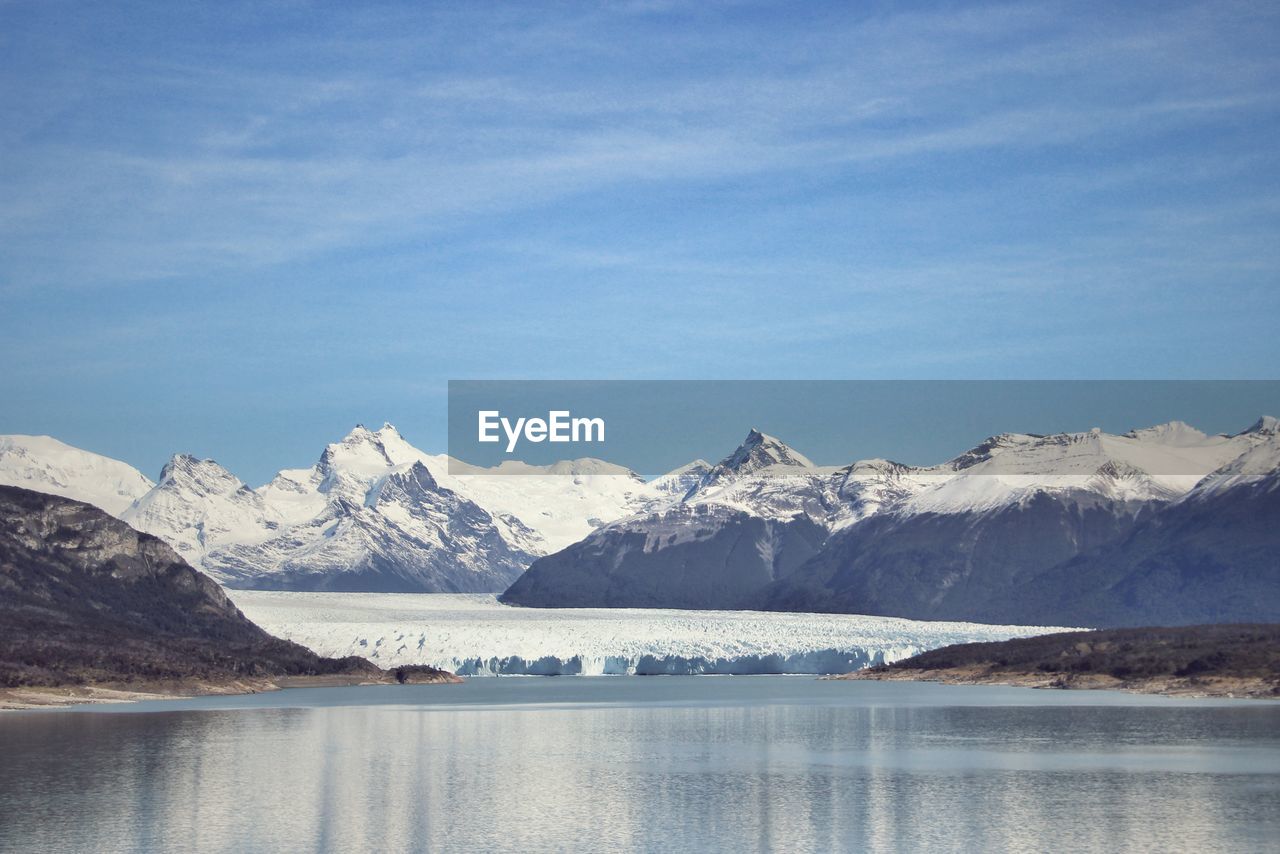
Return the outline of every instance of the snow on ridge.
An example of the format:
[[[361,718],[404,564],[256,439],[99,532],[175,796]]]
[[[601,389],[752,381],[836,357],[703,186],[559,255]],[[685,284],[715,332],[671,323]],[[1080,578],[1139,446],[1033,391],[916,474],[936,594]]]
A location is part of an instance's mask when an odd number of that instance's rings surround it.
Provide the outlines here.
[[[0,435],[0,484],[13,486],[56,495],[92,504],[117,517],[153,487],[153,482],[136,469],[126,463],[72,446],[48,436],[18,435]]]
[[[230,595],[247,616],[268,631],[328,656],[361,655],[385,667],[407,664],[429,664],[466,675],[555,675],[745,673],[835,673],[903,659],[926,650],[955,643],[1000,640],[1062,630],[1049,627],[1003,626],[836,614],[648,609],[535,609],[504,606],[488,595],[321,593],[300,593],[235,590]]]

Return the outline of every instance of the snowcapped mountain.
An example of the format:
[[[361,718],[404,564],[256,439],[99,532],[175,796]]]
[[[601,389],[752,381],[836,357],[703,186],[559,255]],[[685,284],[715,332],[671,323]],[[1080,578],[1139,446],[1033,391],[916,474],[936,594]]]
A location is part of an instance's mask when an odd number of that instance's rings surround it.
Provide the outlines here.
[[[1280,446],[1275,419],[1264,419],[1244,434],[1255,444],[1241,456],[1201,480],[1193,490],[1137,523],[1126,537],[1113,540],[1026,580],[1012,591],[1003,614],[1067,613],[1090,625],[1120,626],[1222,622],[1274,622],[1280,612]]]
[[[316,485],[325,502],[320,512],[307,521],[284,528],[277,535],[255,543],[232,544],[210,552],[204,559],[204,568],[233,588],[407,592],[486,592],[507,584],[521,573],[533,557],[510,544],[493,516],[475,503],[440,485],[420,461],[394,466],[379,476],[372,470],[344,471],[327,456],[317,466],[328,470]],[[363,477],[370,480],[363,491],[356,491]]]
[[[940,466],[914,467],[883,460],[866,460],[841,468],[819,468],[775,438],[753,430],[741,446],[703,476],[678,504],[612,523],[564,552],[540,559],[501,597],[507,602],[525,605],[739,607],[893,615],[925,619],[1028,619],[1002,612],[1008,591],[1026,579],[1121,538],[1158,512],[1230,483],[1246,466],[1251,473],[1277,466],[1268,449],[1275,435],[1276,420],[1265,418],[1247,432],[1212,437],[1179,422],[1112,436],[1097,430],[1049,436],[999,434]]]
[[[89,503],[117,516],[153,487],[152,482],[128,464],[70,446],[48,436],[0,435],[0,483],[61,496]]]
[[[117,516],[136,529],[165,539],[188,563],[200,568],[207,552],[227,543],[258,542],[272,535],[281,526],[282,518],[261,496],[213,460],[199,460],[189,455],[179,453],[163,467],[158,483]]]
[[[266,485],[253,489],[213,461],[177,455],[154,484],[127,465],[40,437],[0,437],[0,481],[87,500],[168,541],[185,557],[231,586],[275,589],[485,592],[507,589],[503,600],[519,604],[843,611],[934,619],[1032,620],[1009,605],[1013,589],[1029,603],[1032,579],[1046,591],[1063,589],[1061,573],[1085,556],[1100,554],[1123,541],[1154,543],[1176,535],[1170,519],[1190,530],[1230,516],[1227,506],[1268,508],[1265,498],[1280,487],[1280,424],[1268,416],[1239,434],[1210,436],[1178,421],[1114,436],[1096,430],[1047,436],[999,434],[941,465],[913,466],[876,458],[838,467],[820,467],[778,439],[753,429],[739,447],[713,466],[699,459],[647,484],[630,470],[588,458],[539,467],[513,462],[488,470],[417,450],[389,424],[373,431],[359,425],[308,468],[282,470]],[[1244,537],[1258,548],[1269,543],[1270,519]],[[1230,552],[1218,541],[1198,533],[1191,539]],[[1044,612],[1034,621],[1080,623]]]
[[[471,467],[442,455],[429,455],[409,444],[391,424],[374,431],[359,425],[340,441],[328,445],[312,469],[282,471],[259,491],[266,513],[261,526],[277,532],[264,538],[252,532],[208,553],[203,568],[233,586],[279,589],[410,590],[441,592],[487,592],[504,589],[534,558],[581,538],[594,529],[654,500],[655,494],[634,472],[597,460],[583,459],[539,467],[508,463],[496,470]]]
[[[789,474],[794,469],[814,469],[813,463],[777,438],[760,432],[753,427],[745,439],[734,452],[720,462],[704,475],[695,488],[697,492],[706,492],[726,483],[730,483],[770,472]]]
[[[589,458],[539,467],[508,463],[496,469],[473,468],[443,455],[429,455],[409,444],[392,425],[374,431],[359,425],[340,441],[328,445],[311,468],[282,470],[267,484],[254,490],[218,463],[181,454],[172,457],[155,485],[126,464],[75,449],[43,436],[0,438],[0,482],[74,497],[102,507],[140,530],[163,538],[191,563],[231,586],[264,588],[489,592],[503,590],[534,558],[566,546],[603,525],[670,498],[625,468]]]
[[[1214,539],[1219,554],[1235,553],[1239,559],[1218,565],[1218,596],[1190,588],[1159,591],[1154,583],[1124,597],[1086,594],[1086,588],[1119,589],[1121,583],[1107,574],[1139,559],[1129,552],[1149,553],[1157,542],[1186,527],[1169,521],[1189,515],[1181,507],[1244,480],[1253,483],[1280,463],[1264,421],[1233,436],[1209,436],[1178,422],[1116,436],[1095,432],[1042,436],[1000,435],[938,468],[938,481],[903,498],[896,506],[832,536],[820,553],[794,574],[768,587],[754,604],[768,608],[845,611],[941,620],[957,614],[977,620],[1014,620],[1047,612],[1070,624],[1130,624],[1204,618],[1255,619],[1262,610],[1280,608],[1280,595],[1262,596],[1259,586],[1250,587],[1254,605],[1246,608],[1242,600],[1211,615],[1226,591],[1236,591],[1256,569],[1256,557]],[[1186,524],[1197,531],[1222,523],[1246,497],[1242,493]],[[1256,530],[1243,538],[1256,548],[1268,538]],[[1270,586],[1280,585],[1280,568],[1273,563]],[[1195,553],[1185,541],[1182,555]]]
[[[541,558],[500,597],[506,603],[550,607],[744,607],[755,590],[792,571],[816,553],[827,535],[826,520],[837,513],[839,469],[821,469],[779,440],[753,429],[736,450],[702,474],[678,502],[659,502],[648,512],[623,518],[557,553]],[[689,477],[688,466],[665,477]]]

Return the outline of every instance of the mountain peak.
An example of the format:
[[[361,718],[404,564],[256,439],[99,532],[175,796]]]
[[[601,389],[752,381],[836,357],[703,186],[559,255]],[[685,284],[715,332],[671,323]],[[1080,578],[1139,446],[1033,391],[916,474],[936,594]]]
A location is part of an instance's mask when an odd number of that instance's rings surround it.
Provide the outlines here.
[[[1275,435],[1280,434],[1280,420],[1273,416],[1263,415],[1251,426],[1241,434]]]
[[[345,444],[367,441],[377,435],[374,432],[369,430],[363,423],[357,423],[341,441]]]
[[[190,454],[179,453],[172,456],[162,469],[158,484],[161,488],[178,486],[192,490],[197,494],[224,493],[234,492],[244,487],[243,483],[227,469],[212,459],[200,459]]]
[[[1180,420],[1173,420],[1165,423],[1145,428],[1131,430],[1123,435],[1128,438],[1158,442],[1165,444],[1196,444],[1207,438],[1203,432],[1192,426]]]
[[[717,466],[737,473],[748,473],[775,465],[783,465],[813,468],[812,462],[777,438],[762,432],[753,427],[741,445]]]

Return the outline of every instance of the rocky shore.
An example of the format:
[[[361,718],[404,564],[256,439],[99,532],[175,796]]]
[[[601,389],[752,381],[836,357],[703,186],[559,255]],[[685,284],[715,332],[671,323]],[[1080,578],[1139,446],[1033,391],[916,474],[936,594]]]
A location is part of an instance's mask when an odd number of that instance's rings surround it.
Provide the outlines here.
[[[850,680],[929,681],[956,684],[984,684],[1063,689],[1105,689],[1174,696],[1280,699],[1280,624],[1225,624],[1166,628],[1162,627],[1062,633],[991,643],[961,644],[929,651],[897,663],[865,669],[833,678]]]
[[[0,708],[24,708],[215,694],[250,693],[288,687],[328,685],[424,683],[458,681],[452,674],[430,667],[403,667],[386,670],[359,656],[328,658],[269,634],[247,619],[214,581],[186,564],[169,546],[82,502],[0,485]]]
[[[1031,672],[993,671],[983,667],[930,669],[904,671],[881,666],[830,678],[841,680],[924,681],[952,684],[987,685],[1005,685],[1030,688],[1119,690],[1137,693],[1187,697],[1245,698],[1280,699],[1280,687],[1275,680],[1260,678],[1223,678],[1207,677],[1122,679],[1100,674],[1085,675],[1063,672]]]
[[[359,685],[458,684],[465,680],[446,671],[427,667],[405,667],[374,673],[304,675],[226,680],[168,680],[133,683],[122,682],[78,685],[32,686],[0,688],[0,710],[12,710],[54,708],[87,704],[134,702],[165,699],[179,699],[201,696],[251,694],[294,688],[338,687]]]

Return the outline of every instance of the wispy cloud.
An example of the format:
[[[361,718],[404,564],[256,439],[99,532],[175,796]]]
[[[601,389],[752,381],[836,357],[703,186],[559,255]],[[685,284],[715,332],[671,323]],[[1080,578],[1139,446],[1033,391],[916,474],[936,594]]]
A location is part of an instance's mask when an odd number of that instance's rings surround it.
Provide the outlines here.
[[[1205,13],[1195,8],[1110,22],[1115,33],[1081,25],[1065,7],[1044,4],[843,20],[827,8],[822,32],[791,23],[770,42],[743,39],[740,24],[721,34],[714,20],[688,33],[648,32],[627,40],[626,17],[597,9],[550,24],[541,15],[506,13],[476,28],[467,44],[445,45],[432,26],[448,31],[461,25],[393,9],[358,19],[351,34],[292,35],[274,60],[275,45],[222,44],[187,53],[181,40],[157,57],[130,63],[108,84],[88,85],[88,92],[59,88],[48,102],[30,95],[46,83],[38,74],[18,75],[17,120],[5,141],[3,236],[22,247],[10,256],[6,288],[72,285],[278,264],[392,235],[438,234],[479,218],[535,208],[568,195],[649,192],[662,184],[694,185],[745,176],[803,176],[852,168],[912,169],[931,156],[1076,145],[1122,137],[1141,140],[1276,110],[1275,60],[1229,58],[1215,33],[1193,29]],[[496,48],[517,44],[517,60],[504,62]],[[300,60],[334,52],[334,67]]]
[[[198,9],[157,2],[132,5],[0,4],[0,355],[9,367],[0,395],[70,399],[112,391],[163,419],[164,394],[204,381],[219,390],[189,406],[226,407],[237,389],[279,407],[312,406],[319,388],[402,390],[451,375],[501,373],[516,361],[526,375],[841,375],[1112,370],[1253,370],[1264,347],[1251,337],[1279,310],[1274,232],[1280,227],[1280,55],[1280,12],[1265,3],[1185,2],[1167,4],[973,3],[906,11],[841,3],[464,4],[226,4]]]

